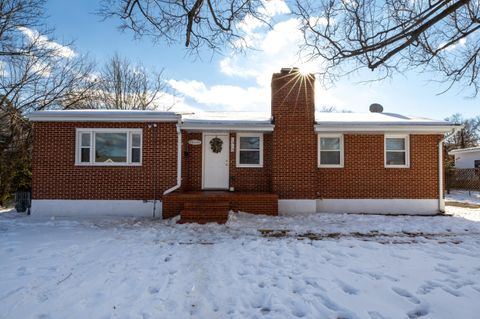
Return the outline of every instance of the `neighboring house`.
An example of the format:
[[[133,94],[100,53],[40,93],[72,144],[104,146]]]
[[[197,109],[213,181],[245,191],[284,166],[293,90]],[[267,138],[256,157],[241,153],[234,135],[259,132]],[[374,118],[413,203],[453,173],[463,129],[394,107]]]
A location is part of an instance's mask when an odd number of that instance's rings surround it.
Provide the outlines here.
[[[468,168],[480,168],[480,146],[476,146],[478,147],[474,147],[462,149],[456,149],[449,152],[450,155],[454,155],[455,159],[455,168],[461,169]]]
[[[203,199],[212,214],[220,208],[275,215],[279,213],[331,212],[434,214],[443,209],[443,155],[442,141],[445,134],[459,127],[447,122],[385,113],[320,113],[315,116],[314,95],[314,77],[287,68],[272,76],[271,116],[264,119],[244,119],[234,116],[229,119],[191,119],[171,112],[78,110],[74,111],[45,111],[32,113],[29,118],[34,124],[32,214],[45,215],[93,214],[152,215],[152,210],[163,213],[163,218],[196,209],[195,201]],[[231,192],[216,192],[211,190],[235,190]]]

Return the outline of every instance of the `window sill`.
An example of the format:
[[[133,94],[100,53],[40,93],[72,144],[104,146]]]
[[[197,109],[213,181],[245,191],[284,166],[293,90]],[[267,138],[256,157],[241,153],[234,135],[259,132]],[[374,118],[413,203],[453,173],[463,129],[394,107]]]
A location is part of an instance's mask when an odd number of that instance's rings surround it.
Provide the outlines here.
[[[411,167],[408,165],[385,165],[384,167],[385,169],[398,168],[396,169],[401,168],[406,169],[407,167],[407,169]]]
[[[252,165],[246,164],[238,164],[237,163],[236,168],[263,168],[263,165],[258,165],[250,164]]]
[[[344,168],[344,165],[319,165],[318,168]]]
[[[97,163],[94,164],[90,163],[75,163],[75,166],[88,167],[140,167],[143,165],[140,163],[133,164],[127,163],[111,163],[113,164]]]

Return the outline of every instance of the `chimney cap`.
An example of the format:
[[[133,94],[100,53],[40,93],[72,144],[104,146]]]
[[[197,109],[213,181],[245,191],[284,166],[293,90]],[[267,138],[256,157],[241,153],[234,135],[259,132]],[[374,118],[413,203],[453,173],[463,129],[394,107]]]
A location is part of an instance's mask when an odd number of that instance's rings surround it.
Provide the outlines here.
[[[299,72],[299,68],[297,67],[283,67],[285,68],[281,68],[281,73],[285,73],[283,74],[290,73]]]
[[[381,104],[377,103],[374,103],[370,105],[369,110],[370,112],[375,113],[382,113],[383,111],[383,106]]]

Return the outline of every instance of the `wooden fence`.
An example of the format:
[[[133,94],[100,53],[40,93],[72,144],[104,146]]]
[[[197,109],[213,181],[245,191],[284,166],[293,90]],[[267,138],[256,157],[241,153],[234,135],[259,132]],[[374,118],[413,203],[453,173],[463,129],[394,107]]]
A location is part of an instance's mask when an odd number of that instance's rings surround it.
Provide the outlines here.
[[[471,168],[473,169],[450,169],[446,171],[446,188],[448,192],[451,189],[478,190],[480,190],[480,168],[475,168],[477,169]]]

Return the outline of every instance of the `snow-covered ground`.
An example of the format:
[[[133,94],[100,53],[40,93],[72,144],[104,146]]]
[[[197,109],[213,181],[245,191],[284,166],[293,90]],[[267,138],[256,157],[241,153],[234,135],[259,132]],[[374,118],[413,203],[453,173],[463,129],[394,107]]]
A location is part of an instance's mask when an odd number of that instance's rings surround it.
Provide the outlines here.
[[[457,190],[453,190],[449,193],[451,194],[446,194],[445,198],[447,202],[449,201],[456,202],[460,202],[474,204],[480,205],[480,192],[476,191],[471,191]]]
[[[77,220],[61,219],[41,220],[11,212],[0,214],[0,318],[272,318],[367,318],[371,319],[390,318],[478,318],[480,311],[480,209],[447,206],[449,217],[379,216],[332,214],[314,214],[291,217],[273,217],[233,214],[226,225],[176,225],[173,220],[163,221],[144,219]]]

